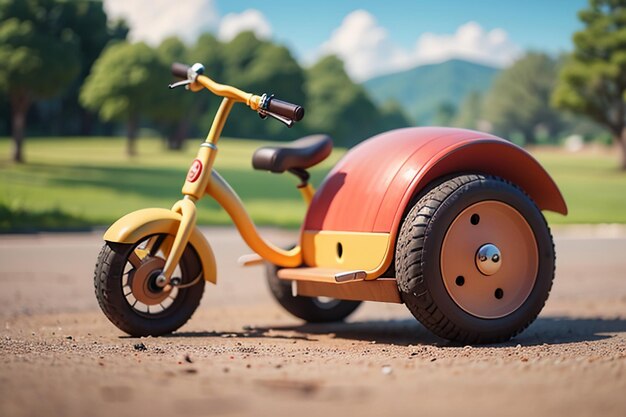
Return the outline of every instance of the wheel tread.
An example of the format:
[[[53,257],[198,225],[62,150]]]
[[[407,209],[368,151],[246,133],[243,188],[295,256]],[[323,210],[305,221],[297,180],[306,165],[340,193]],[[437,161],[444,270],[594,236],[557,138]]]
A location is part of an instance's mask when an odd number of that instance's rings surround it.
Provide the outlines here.
[[[166,318],[161,319],[157,318],[148,320],[137,315],[130,309],[124,295],[119,281],[126,262],[126,255],[133,245],[121,244],[106,242],[99,253],[94,270],[94,291],[99,305],[104,314],[116,327],[132,336],[156,336],[169,333],[179,328],[189,320],[199,304],[204,288],[204,281],[186,289],[184,297],[179,308]],[[194,250],[188,247],[183,255],[187,257],[192,265],[191,269],[200,268],[199,260]]]
[[[489,343],[506,341],[523,331],[534,321],[538,313],[531,317],[521,326],[512,332],[495,336],[486,337],[478,333],[465,330],[450,320],[436,305],[425,283],[424,268],[424,260],[429,258],[424,246],[429,226],[437,220],[439,209],[444,205],[453,203],[454,195],[457,191],[469,189],[474,182],[496,181],[503,182],[522,193],[534,204],[528,195],[521,189],[514,184],[499,177],[474,174],[456,176],[436,186],[420,198],[407,215],[401,228],[397,242],[395,267],[398,285],[402,299],[414,316],[427,328],[442,337],[456,342],[469,343]],[[550,230],[544,217],[541,216],[552,245],[552,252],[554,255],[554,244]],[[547,294],[549,295],[552,283],[551,279]],[[552,269],[552,280],[554,276],[555,263]],[[541,305],[542,309],[547,299],[547,295]]]

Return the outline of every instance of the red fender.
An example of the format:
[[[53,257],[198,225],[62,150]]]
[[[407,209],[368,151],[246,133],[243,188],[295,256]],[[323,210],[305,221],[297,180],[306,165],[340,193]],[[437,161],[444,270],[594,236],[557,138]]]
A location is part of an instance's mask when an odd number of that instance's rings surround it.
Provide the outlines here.
[[[448,174],[464,172],[478,172],[500,176],[518,185],[532,198],[540,209],[567,214],[567,206],[556,184],[539,163],[526,151],[510,142],[492,135],[475,131],[451,128],[427,127],[399,129],[381,134],[363,142],[348,152],[329,173],[314,196],[305,219],[303,230],[312,231],[380,232],[395,235],[406,208],[413,196],[434,180]]]

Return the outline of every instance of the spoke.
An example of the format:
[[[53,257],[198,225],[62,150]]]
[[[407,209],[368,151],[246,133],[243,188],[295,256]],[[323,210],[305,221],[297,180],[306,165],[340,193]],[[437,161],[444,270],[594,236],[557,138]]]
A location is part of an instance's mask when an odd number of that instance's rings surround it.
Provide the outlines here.
[[[146,246],[146,248],[151,256],[155,256],[162,244],[165,239],[166,235],[159,235],[151,238]]]
[[[141,259],[134,250],[133,250],[129,256],[128,260],[135,269],[138,268],[141,264]]]

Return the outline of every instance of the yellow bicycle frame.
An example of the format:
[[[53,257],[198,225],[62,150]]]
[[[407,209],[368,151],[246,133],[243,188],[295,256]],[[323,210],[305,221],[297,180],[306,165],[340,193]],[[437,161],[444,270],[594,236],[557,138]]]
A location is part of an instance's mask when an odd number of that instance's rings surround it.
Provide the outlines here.
[[[274,264],[285,267],[296,267],[302,265],[302,252],[299,246],[287,251],[273,245],[262,238],[252,220],[246,211],[240,199],[231,187],[213,168],[218,149],[217,144],[226,121],[235,102],[243,102],[253,110],[258,110],[261,96],[247,93],[230,86],[219,84],[204,75],[198,75],[193,83],[189,84],[189,89],[195,92],[205,88],[217,95],[224,97],[214,119],[206,140],[202,143],[185,182],[182,188],[183,198],[175,203],[171,209],[174,219],[180,218],[173,242],[170,248],[162,274],[168,283],[188,243],[195,244],[195,250],[201,252],[209,246],[201,242],[196,229],[196,202],[207,194],[214,198],[226,211],[232,219],[244,241],[262,258]],[[105,233],[105,241],[125,241],[124,236],[130,236],[129,230],[142,229],[142,217],[155,214],[149,209],[120,219]],[[299,188],[305,201],[309,204],[314,193],[312,185]],[[174,235],[175,220],[167,218],[168,232]],[[214,264],[213,255],[209,248],[203,263]],[[215,277],[205,273],[205,279],[215,283]],[[214,266],[208,265],[208,269],[215,270]],[[198,254],[203,258],[203,253]]]

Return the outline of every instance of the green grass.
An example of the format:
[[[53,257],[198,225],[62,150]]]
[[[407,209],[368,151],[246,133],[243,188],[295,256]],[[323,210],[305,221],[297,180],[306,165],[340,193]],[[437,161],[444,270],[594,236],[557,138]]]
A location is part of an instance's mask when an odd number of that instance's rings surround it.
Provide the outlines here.
[[[618,155],[616,150],[612,153],[605,151],[586,152],[573,154],[562,151],[543,150],[533,152],[534,156],[540,161],[552,176],[561,190],[568,206],[569,212],[566,217],[553,213],[546,212],[547,221],[556,224],[571,224],[626,223],[626,173],[618,170]]]
[[[194,158],[200,141],[191,141],[184,152],[164,151],[162,141],[142,138],[139,142],[139,156],[130,160],[124,153],[125,140],[117,138],[29,138],[26,145],[26,164],[18,165],[8,162],[10,148],[8,138],[0,139],[0,231],[59,227],[39,220],[57,212],[60,221],[66,218],[68,227],[87,225],[108,225],[124,214],[145,207],[171,207],[173,203],[182,197],[181,190],[189,165]],[[221,174],[239,194],[250,214],[258,224],[297,227],[301,222],[305,212],[305,206],[296,188],[297,180],[291,175],[280,175],[252,170],[251,157],[254,149],[269,142],[222,139],[216,166]],[[228,224],[230,220],[225,212],[212,199],[206,198],[199,203],[198,220],[200,224]],[[344,152],[340,151],[311,172],[314,183],[318,183]]]
[[[125,140],[117,138],[29,138],[26,145],[27,164],[19,165],[8,162],[11,142],[3,137],[0,141],[0,231],[82,228],[94,225],[106,226],[124,214],[144,207],[170,207],[181,196],[180,192],[189,164],[194,158],[199,141],[190,141],[185,152],[166,152],[161,141],[154,139],[141,139],[139,143],[139,156],[132,160],[124,155]],[[626,223],[626,174],[617,171],[617,156],[603,153],[570,154],[545,150],[533,152],[553,176],[565,195],[570,211],[568,217],[547,213],[550,223]],[[290,175],[279,175],[252,170],[250,163],[252,151],[266,142],[226,139],[221,141],[216,167],[239,194],[257,224],[298,227],[306,210],[295,187],[296,179]],[[199,203],[199,224],[229,224],[229,219],[226,213],[208,198]],[[331,158],[312,171],[314,184],[318,184],[343,151],[337,149]]]

